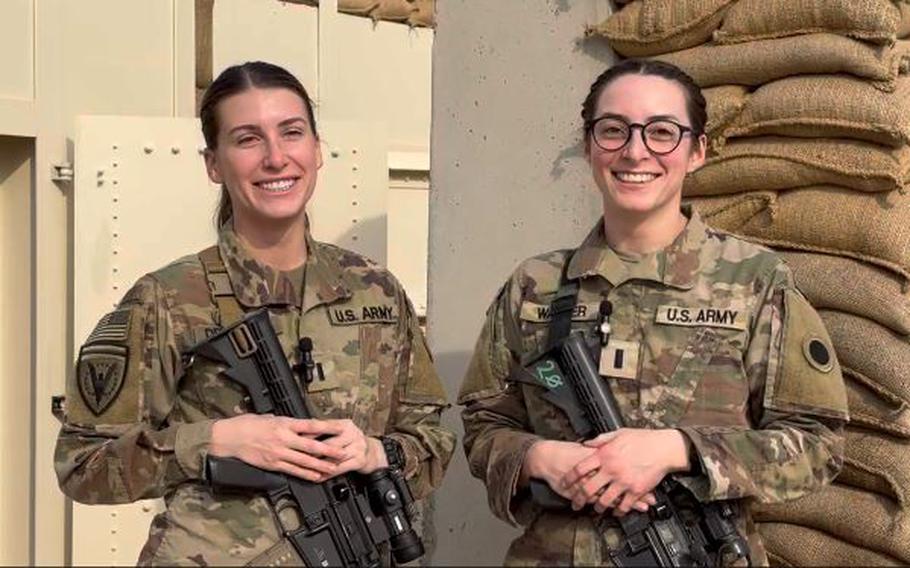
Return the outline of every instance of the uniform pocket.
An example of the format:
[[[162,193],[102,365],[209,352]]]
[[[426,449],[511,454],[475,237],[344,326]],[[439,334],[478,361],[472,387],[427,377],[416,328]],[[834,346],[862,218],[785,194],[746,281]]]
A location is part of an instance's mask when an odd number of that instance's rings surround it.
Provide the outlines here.
[[[645,410],[650,422],[666,426],[709,423],[720,424],[741,423],[744,415],[743,409],[748,395],[748,387],[739,350],[732,345],[727,336],[735,332],[704,327],[694,329],[667,380],[653,387],[649,397],[656,402]]]
[[[368,436],[379,436],[385,433],[385,427],[391,413],[392,395],[397,379],[397,362],[400,355],[400,346],[395,337],[396,324],[388,323],[359,325],[359,341],[361,350],[360,365],[360,376],[352,419]]]

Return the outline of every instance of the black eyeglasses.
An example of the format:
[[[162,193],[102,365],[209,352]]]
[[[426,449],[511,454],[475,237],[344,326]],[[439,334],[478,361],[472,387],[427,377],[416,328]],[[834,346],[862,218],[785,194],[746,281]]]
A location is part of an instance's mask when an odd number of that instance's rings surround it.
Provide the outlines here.
[[[606,151],[618,151],[627,145],[631,139],[634,128],[639,128],[642,140],[646,148],[654,154],[661,155],[669,154],[677,148],[685,134],[693,132],[692,128],[667,119],[656,119],[643,123],[629,123],[621,118],[610,116],[603,116],[589,123],[587,128],[597,146]]]

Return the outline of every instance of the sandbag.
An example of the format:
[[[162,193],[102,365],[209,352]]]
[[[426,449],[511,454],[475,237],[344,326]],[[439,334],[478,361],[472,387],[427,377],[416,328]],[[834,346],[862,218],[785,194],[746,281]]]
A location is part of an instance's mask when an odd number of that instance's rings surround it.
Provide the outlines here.
[[[903,3],[898,5],[901,15],[900,23],[896,33],[898,38],[905,38],[910,36],[910,4]]]
[[[738,228],[744,225],[760,213],[771,207],[776,200],[776,196],[770,192],[751,192],[746,194],[709,197],[686,198],[685,202],[693,206],[704,220],[715,229],[730,232],[736,232]]]
[[[850,369],[842,367],[847,393],[850,422],[854,426],[904,439],[910,439],[910,404],[891,394],[869,379]]]
[[[833,186],[815,186],[778,193],[770,205],[739,226],[728,225],[720,217],[707,218],[708,223],[773,247],[844,255],[878,265],[910,278],[910,196],[895,193],[879,194],[867,194]]]
[[[375,20],[400,21],[407,21],[412,14],[418,10],[417,4],[410,0],[338,0],[338,11],[346,13],[364,16],[368,16]]]
[[[782,522],[811,527],[829,534],[842,541],[895,557],[903,562],[910,562],[910,519],[894,500],[875,493],[835,483],[796,500],[782,503],[753,505],[753,515],[757,522]]]
[[[710,140],[724,130],[740,113],[747,101],[749,90],[743,85],[724,85],[715,87],[703,89],[703,94],[706,101],[707,113],[706,134]]]
[[[812,138],[822,137],[858,139],[896,147],[910,144],[910,77],[901,77],[896,80],[895,92],[885,93],[861,79],[847,75],[809,75],[785,78],[762,86],[753,93],[734,122],[722,132],[724,137],[751,136],[766,134]]]
[[[860,141],[836,139],[805,139],[769,136],[763,137],[734,139],[727,142],[709,158],[700,169],[685,178],[683,196],[706,196],[758,191],[774,191],[818,185],[836,185],[863,192],[879,192],[902,191],[910,180],[910,148],[904,147],[895,149]]]
[[[869,264],[845,257],[797,251],[779,251],[780,255],[791,269],[797,285],[814,307],[838,310],[870,319],[902,335],[910,335],[910,293],[906,288],[906,280],[897,275]]]
[[[773,565],[802,566],[904,566],[903,562],[891,556],[848,543],[816,529],[795,524],[776,522],[761,522],[757,527]]]
[[[910,441],[872,432],[866,432],[849,425],[846,430],[844,465],[837,479],[838,483],[877,493],[896,501],[902,509],[907,509],[910,492]]]
[[[729,45],[703,45],[680,51],[658,55],[654,58],[675,64],[691,75],[699,86],[706,87],[728,84],[756,86],[789,76],[805,74],[828,74],[845,73],[873,81],[876,87],[886,91],[894,91],[896,78],[905,62],[906,46],[877,46],[834,34],[808,34],[799,36]]]
[[[588,30],[589,34],[603,35],[616,52],[627,57],[637,57],[653,55],[689,48],[703,43],[711,37],[713,31],[719,26],[726,8],[733,0],[643,0],[627,4],[600,24]]]
[[[881,44],[894,42],[900,22],[900,10],[891,0],[740,0],[729,8],[720,27],[714,34],[714,41],[718,43],[735,43],[822,32],[833,33]]]
[[[871,388],[894,400],[910,402],[910,340],[868,319],[833,310],[819,309],[818,311],[832,340],[838,360],[843,368],[849,369],[852,375]]]
[[[416,6],[417,10],[410,15],[407,21],[410,26],[419,27],[435,28],[435,0],[412,0]]]

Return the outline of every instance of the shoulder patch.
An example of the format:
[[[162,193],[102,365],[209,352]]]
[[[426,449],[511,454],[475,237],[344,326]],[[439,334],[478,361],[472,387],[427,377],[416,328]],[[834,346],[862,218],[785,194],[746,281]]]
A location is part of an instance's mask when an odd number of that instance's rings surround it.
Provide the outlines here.
[[[842,419],[846,419],[848,415],[847,397],[841,373],[830,338],[819,315],[798,291],[790,289],[784,292],[784,309],[782,330],[780,364],[769,393],[769,405],[773,408],[784,411],[798,411]]]
[[[398,307],[394,304],[376,304],[366,305],[358,306],[330,306],[328,309],[328,316],[332,325],[357,325],[367,323],[395,323],[399,321]]]
[[[86,341],[86,345],[97,343],[114,342],[118,342],[126,340],[128,332],[132,310],[128,307],[124,307],[109,313],[102,317]]]
[[[538,323],[548,322],[552,320],[552,315],[550,312],[550,304],[540,304],[528,301],[524,301],[521,305],[520,316],[521,320]],[[574,306],[572,313],[572,321],[596,321],[599,317],[599,303],[595,302],[593,303],[579,303]]]
[[[715,327],[742,331],[746,330],[748,323],[748,313],[743,309],[728,307],[694,307],[670,305],[659,305],[657,311],[655,320],[656,324],[695,327]]]
[[[87,344],[81,349],[77,367],[77,380],[79,392],[86,406],[97,416],[103,414],[117,397],[123,385],[126,374],[128,352],[128,348],[120,345],[100,344]]]

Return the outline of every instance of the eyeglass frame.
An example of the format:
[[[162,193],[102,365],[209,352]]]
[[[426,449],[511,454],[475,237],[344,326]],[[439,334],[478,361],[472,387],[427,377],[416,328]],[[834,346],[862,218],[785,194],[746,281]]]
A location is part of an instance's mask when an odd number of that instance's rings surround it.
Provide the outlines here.
[[[675,151],[679,146],[683,138],[687,134],[694,134],[695,130],[691,127],[679,123],[674,120],[668,118],[658,117],[653,118],[644,123],[630,123],[620,116],[607,114],[588,122],[586,126],[586,131],[591,137],[597,147],[606,152],[613,152],[620,151],[628,145],[632,138],[634,129],[638,127],[642,142],[646,149],[653,154],[662,156],[667,155]],[[676,143],[672,149],[664,152],[657,152],[650,147],[645,136],[645,128],[656,122],[667,122],[672,124],[680,129],[680,135]],[[618,147],[614,149],[608,149],[603,147],[593,135],[594,128],[598,122],[608,119],[616,120],[622,122],[628,126],[628,133],[625,141]]]

